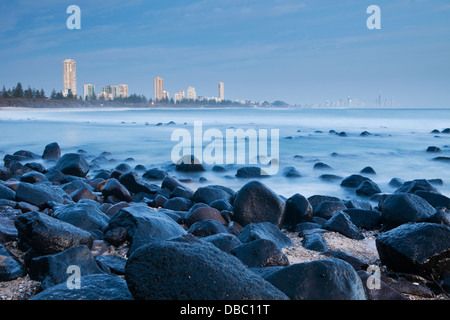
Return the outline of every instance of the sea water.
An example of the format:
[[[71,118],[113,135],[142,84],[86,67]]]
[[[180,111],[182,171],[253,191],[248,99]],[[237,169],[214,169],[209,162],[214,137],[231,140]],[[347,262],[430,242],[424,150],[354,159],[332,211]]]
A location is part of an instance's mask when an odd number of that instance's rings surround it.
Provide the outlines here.
[[[105,151],[111,154],[101,168],[111,169],[125,160],[132,167],[140,163],[148,169],[157,167],[170,170],[174,168],[170,155],[177,142],[171,139],[173,131],[181,128],[193,131],[195,122],[201,121],[204,130],[217,129],[224,134],[227,129],[279,129],[279,169],[278,174],[260,179],[263,183],[287,199],[297,192],[307,197],[316,194],[337,196],[343,199],[355,197],[355,191],[342,188],[339,180],[327,181],[320,178],[321,174],[333,174],[344,178],[370,165],[377,175],[365,175],[377,183],[383,193],[390,193],[396,190],[388,182],[395,177],[406,181],[416,179],[441,179],[444,184],[435,186],[443,195],[450,196],[450,163],[432,160],[438,156],[450,157],[450,134],[430,133],[434,129],[441,131],[450,126],[450,109],[304,109],[300,108],[270,109],[252,108],[130,109],[0,109],[0,157],[18,150],[28,150],[41,155],[46,144],[57,142],[61,147],[63,153],[84,151],[89,161]],[[207,184],[220,184],[238,190],[250,180],[235,178],[238,165],[227,166],[228,172],[214,172],[209,165],[206,172],[188,174],[174,171],[169,172],[179,178],[189,178],[193,181],[185,183],[194,190]],[[283,176],[283,169],[290,166],[295,167],[302,177],[288,178]],[[326,171],[313,169],[316,162],[322,162],[333,168]],[[429,146],[438,146],[442,150],[439,154],[426,151]],[[360,136],[363,131],[370,132],[368,136]],[[346,137],[334,133],[346,132]],[[201,183],[200,177],[207,178]]]

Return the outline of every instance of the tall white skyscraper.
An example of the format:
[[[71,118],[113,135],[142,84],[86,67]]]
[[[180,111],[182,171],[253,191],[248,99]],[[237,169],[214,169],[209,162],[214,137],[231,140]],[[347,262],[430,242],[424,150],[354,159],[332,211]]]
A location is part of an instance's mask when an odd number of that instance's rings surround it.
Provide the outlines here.
[[[220,101],[224,101],[225,97],[224,99],[224,84],[223,82],[219,82],[219,99]]]
[[[117,86],[117,97],[123,98],[127,98],[128,96],[128,85],[124,84],[122,84]]]
[[[164,99],[163,80],[162,78],[158,77],[157,76],[154,80],[154,100],[157,101]]]
[[[76,62],[70,59],[66,59],[63,63],[63,95],[67,97],[70,93],[75,97],[77,96],[76,87]]]

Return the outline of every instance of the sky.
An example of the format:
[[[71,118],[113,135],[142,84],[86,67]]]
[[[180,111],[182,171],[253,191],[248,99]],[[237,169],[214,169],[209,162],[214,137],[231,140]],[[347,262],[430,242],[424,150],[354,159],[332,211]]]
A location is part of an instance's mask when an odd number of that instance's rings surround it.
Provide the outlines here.
[[[43,88],[48,95],[54,89],[60,92],[63,88],[62,63],[67,58],[77,62],[77,92],[81,96],[84,83],[95,84],[97,93],[106,85],[129,84],[129,92],[153,97],[153,79],[157,76],[164,78],[164,88],[172,96],[178,90],[194,86],[199,96],[218,97],[218,82],[225,82],[225,99],[246,99],[256,101],[270,101],[281,100],[297,105],[323,104],[350,97],[369,105],[374,103],[378,96],[406,107],[450,107],[450,5],[448,0],[372,0],[368,1],[344,0],[131,0],[86,1],[82,0],[30,0],[4,1],[0,1],[0,85],[10,89],[20,81],[24,87]],[[70,15],[66,11],[71,4],[81,8],[81,30],[69,30],[66,23]],[[366,23],[370,16],[366,10],[371,4],[380,7],[381,29],[369,29]]]

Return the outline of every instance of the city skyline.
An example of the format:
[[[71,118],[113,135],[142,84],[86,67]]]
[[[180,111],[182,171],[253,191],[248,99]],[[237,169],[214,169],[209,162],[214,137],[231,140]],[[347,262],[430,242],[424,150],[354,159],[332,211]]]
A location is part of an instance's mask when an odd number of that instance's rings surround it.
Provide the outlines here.
[[[227,99],[265,100],[269,101],[282,100],[292,104],[324,104],[351,96],[374,105],[381,90],[387,102],[394,96],[396,104],[415,107],[450,107],[450,62],[448,58],[450,47],[450,7],[445,0],[413,0],[397,2],[382,0],[367,4],[354,0],[333,1],[325,0],[319,3],[309,0],[228,0],[206,1],[202,0],[161,2],[126,1],[114,0],[109,2],[80,0],[75,4],[81,8],[81,29],[69,30],[66,25],[68,1],[44,0],[35,3],[23,0],[0,3],[0,46],[7,49],[0,52],[0,84],[10,88],[20,82],[43,88],[47,92],[60,89],[61,66],[59,62],[69,57],[84,67],[77,72],[78,92],[83,89],[82,84],[92,83],[98,87],[112,83],[127,83],[133,92],[152,98],[153,93],[151,81],[157,74],[168,80],[164,90],[173,94],[187,85],[201,89],[201,96],[217,96],[217,80],[227,84]],[[369,16],[366,11],[369,4],[377,4],[381,10],[381,30],[371,30],[365,25]]]

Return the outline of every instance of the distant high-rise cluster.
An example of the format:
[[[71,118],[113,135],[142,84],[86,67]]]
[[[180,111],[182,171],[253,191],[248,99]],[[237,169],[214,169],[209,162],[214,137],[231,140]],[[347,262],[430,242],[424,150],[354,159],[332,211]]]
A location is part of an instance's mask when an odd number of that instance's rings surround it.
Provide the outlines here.
[[[128,96],[128,85],[122,84],[120,85],[110,85],[103,87],[102,86],[102,91],[99,97],[103,98],[105,100],[113,100],[119,98],[127,98]]]
[[[214,100],[217,102],[221,102],[225,100],[224,86],[224,82],[219,82],[218,91],[218,97],[208,98],[209,97],[197,96],[196,88],[189,86],[186,91],[184,90],[180,90],[174,94],[173,100],[175,104],[180,103],[184,100],[193,101],[198,100],[202,101],[206,101]],[[170,98],[169,92],[164,90],[164,80],[159,76],[154,79],[154,101],[157,102],[163,100],[169,100]]]
[[[70,95],[75,96],[77,95],[76,86],[76,62],[70,59],[66,59],[63,63],[63,96],[65,96],[66,97]]]

